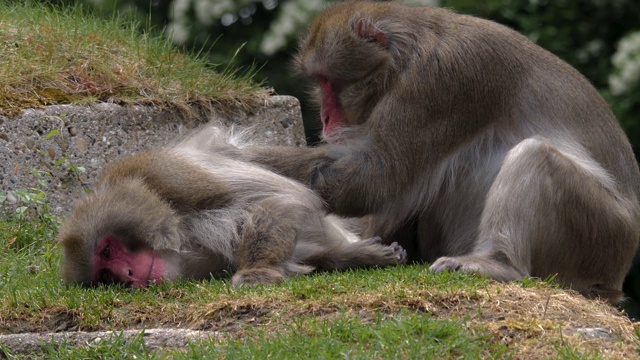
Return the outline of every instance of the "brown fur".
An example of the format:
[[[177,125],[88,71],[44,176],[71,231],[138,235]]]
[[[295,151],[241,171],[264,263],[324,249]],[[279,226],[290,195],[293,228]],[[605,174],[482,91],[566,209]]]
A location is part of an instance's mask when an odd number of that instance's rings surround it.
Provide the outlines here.
[[[322,201],[310,190],[300,184],[242,160],[242,152],[237,146],[241,140],[217,128],[205,127],[186,140],[172,147],[145,151],[118,160],[107,169],[96,184],[95,191],[79,201],[63,225],[59,237],[64,249],[63,276],[68,282],[90,285],[103,281],[113,282],[113,275],[99,277],[91,257],[102,255],[96,244],[107,235],[115,236],[128,254],[140,254],[142,249],[157,253],[159,258],[153,258],[145,279],[151,279],[152,268],[161,262],[167,267],[161,279],[171,280],[180,277],[199,279],[236,272],[232,280],[235,285],[277,282],[287,276],[306,273],[316,269],[331,270],[365,266],[382,266],[404,262],[407,254],[396,244],[387,246],[374,241],[361,241],[344,227],[340,218],[325,215]],[[130,284],[134,281],[118,278],[114,281]],[[124,261],[130,258],[126,254],[117,259]]]
[[[256,161],[269,165],[276,171],[310,185],[325,199],[331,210],[343,216],[368,216],[366,235],[378,235],[387,241],[397,241],[408,249],[410,259],[434,262],[431,267],[434,271],[455,270],[479,272],[499,280],[519,279],[526,275],[541,277],[557,276],[559,281],[588,295],[598,293],[619,298],[623,279],[631,264],[640,238],[639,171],[628,141],[605,101],[580,73],[518,33],[496,23],[435,8],[414,8],[395,2],[348,1],[328,8],[311,26],[308,35],[302,40],[296,62],[300,73],[332,84],[317,93],[325,97],[337,94],[337,106],[323,97],[323,120],[330,119],[331,110],[342,110],[346,124],[327,136],[327,145],[304,149],[259,147],[252,150]]]

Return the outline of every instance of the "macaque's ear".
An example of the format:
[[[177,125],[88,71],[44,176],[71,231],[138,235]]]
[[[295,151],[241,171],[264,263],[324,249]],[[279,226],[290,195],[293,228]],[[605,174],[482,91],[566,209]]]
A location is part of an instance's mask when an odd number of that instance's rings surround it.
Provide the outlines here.
[[[388,38],[387,34],[380,29],[371,19],[365,18],[360,18],[354,22],[352,26],[352,30],[355,36],[361,39],[376,43],[380,46],[384,48],[388,48]]]

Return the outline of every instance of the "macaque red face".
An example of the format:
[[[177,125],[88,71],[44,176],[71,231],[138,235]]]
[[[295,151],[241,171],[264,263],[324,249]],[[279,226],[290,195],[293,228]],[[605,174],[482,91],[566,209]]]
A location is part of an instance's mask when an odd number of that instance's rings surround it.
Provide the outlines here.
[[[347,125],[344,113],[339,101],[339,88],[335,83],[324,77],[318,76],[317,78],[320,84],[322,93],[321,112],[321,118],[323,125],[323,135],[326,137],[334,134],[337,129]]]
[[[63,278],[87,286],[95,286],[101,284],[121,284],[127,287],[143,287],[153,283],[160,283],[164,280],[174,280],[179,274],[175,252],[164,247],[158,248],[158,241],[175,236],[171,230],[176,227],[177,218],[169,207],[137,180],[130,183],[119,183],[115,186],[99,186],[97,190],[77,202],[75,209],[61,228],[59,237],[64,249]]]
[[[145,249],[139,249],[134,251],[127,248],[121,240],[116,235],[107,235],[100,239],[97,244],[92,260],[92,284],[122,284],[128,287],[144,287],[154,283],[159,284],[167,278],[165,262],[156,251]]]
[[[323,135],[330,143],[339,135],[350,126],[364,124],[370,118],[372,110],[386,91],[389,77],[387,73],[392,60],[387,50],[389,43],[386,33],[372,22],[363,20],[357,21],[350,26],[349,36],[335,40],[338,35],[320,36],[327,33],[326,28],[342,28],[344,22],[350,20],[339,18],[329,18],[329,23],[316,23],[310,30],[310,35],[301,45],[296,61],[298,74],[313,79],[319,83],[321,99],[317,99],[321,106],[320,116],[323,124]]]

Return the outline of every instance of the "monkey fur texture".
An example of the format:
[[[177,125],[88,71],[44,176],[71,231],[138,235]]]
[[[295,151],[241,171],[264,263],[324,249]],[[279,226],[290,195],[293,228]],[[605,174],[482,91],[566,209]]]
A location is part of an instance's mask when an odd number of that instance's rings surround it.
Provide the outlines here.
[[[253,159],[279,173],[301,181],[319,193],[331,211],[342,216],[367,218],[364,236],[380,235],[387,243],[398,242],[407,250],[410,261],[429,261],[432,270],[476,272],[504,282],[530,276],[545,278],[554,276],[562,284],[588,295],[620,300],[624,277],[631,265],[640,240],[639,170],[630,145],[611,109],[584,76],[563,61],[516,32],[497,23],[437,8],[408,6],[399,2],[345,1],[332,6],[319,15],[300,44],[296,64],[299,73],[319,83],[316,91],[326,144],[313,148],[253,147]]]
[[[63,247],[63,278],[69,283],[92,285],[118,283],[128,287],[141,287],[178,278],[201,279],[233,273],[233,285],[271,284],[289,276],[308,273],[314,270],[335,270],[358,267],[385,266],[406,261],[406,253],[398,244],[382,245],[377,237],[362,241],[347,229],[345,220],[325,213],[323,201],[309,189],[298,183],[243,160],[241,148],[247,144],[240,134],[233,134],[218,127],[206,126],[176,145],[142,152],[122,158],[112,163],[97,181],[94,191],[78,201],[61,228],[59,240]]]

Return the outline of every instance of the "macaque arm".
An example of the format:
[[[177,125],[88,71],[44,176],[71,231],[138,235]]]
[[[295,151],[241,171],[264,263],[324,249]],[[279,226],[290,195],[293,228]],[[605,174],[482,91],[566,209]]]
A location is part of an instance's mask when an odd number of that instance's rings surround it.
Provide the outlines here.
[[[407,188],[408,180],[404,174],[410,173],[401,168],[407,163],[402,160],[391,161],[392,158],[402,158],[391,151],[380,151],[371,140],[353,139],[348,145],[336,144],[314,148],[274,147],[256,147],[247,149],[252,152],[252,159],[257,162],[266,165],[276,172],[304,183],[319,193],[329,206],[331,211],[343,216],[354,217],[362,216],[377,211],[389,199],[399,196],[401,190]]]
[[[397,242],[385,246],[379,237],[362,240],[345,228],[337,218],[324,215],[300,203],[296,203],[295,199],[280,196],[262,201],[259,205],[252,209],[250,219],[244,224],[241,242],[238,254],[239,269],[231,280],[234,285],[268,284],[278,282],[288,276],[307,273],[315,270],[322,271],[344,270],[354,268],[390,266],[406,262],[407,253]]]
[[[285,278],[289,267],[295,267],[295,264],[289,264],[294,252],[297,240],[297,235],[304,217],[309,210],[302,203],[297,203],[295,199],[284,196],[278,196],[278,198],[267,198],[252,208],[250,217],[243,225],[240,245],[238,251],[238,258],[239,268],[232,278],[233,286],[245,285],[268,284],[276,283]],[[314,269],[300,267],[297,271],[299,273],[310,272]]]

